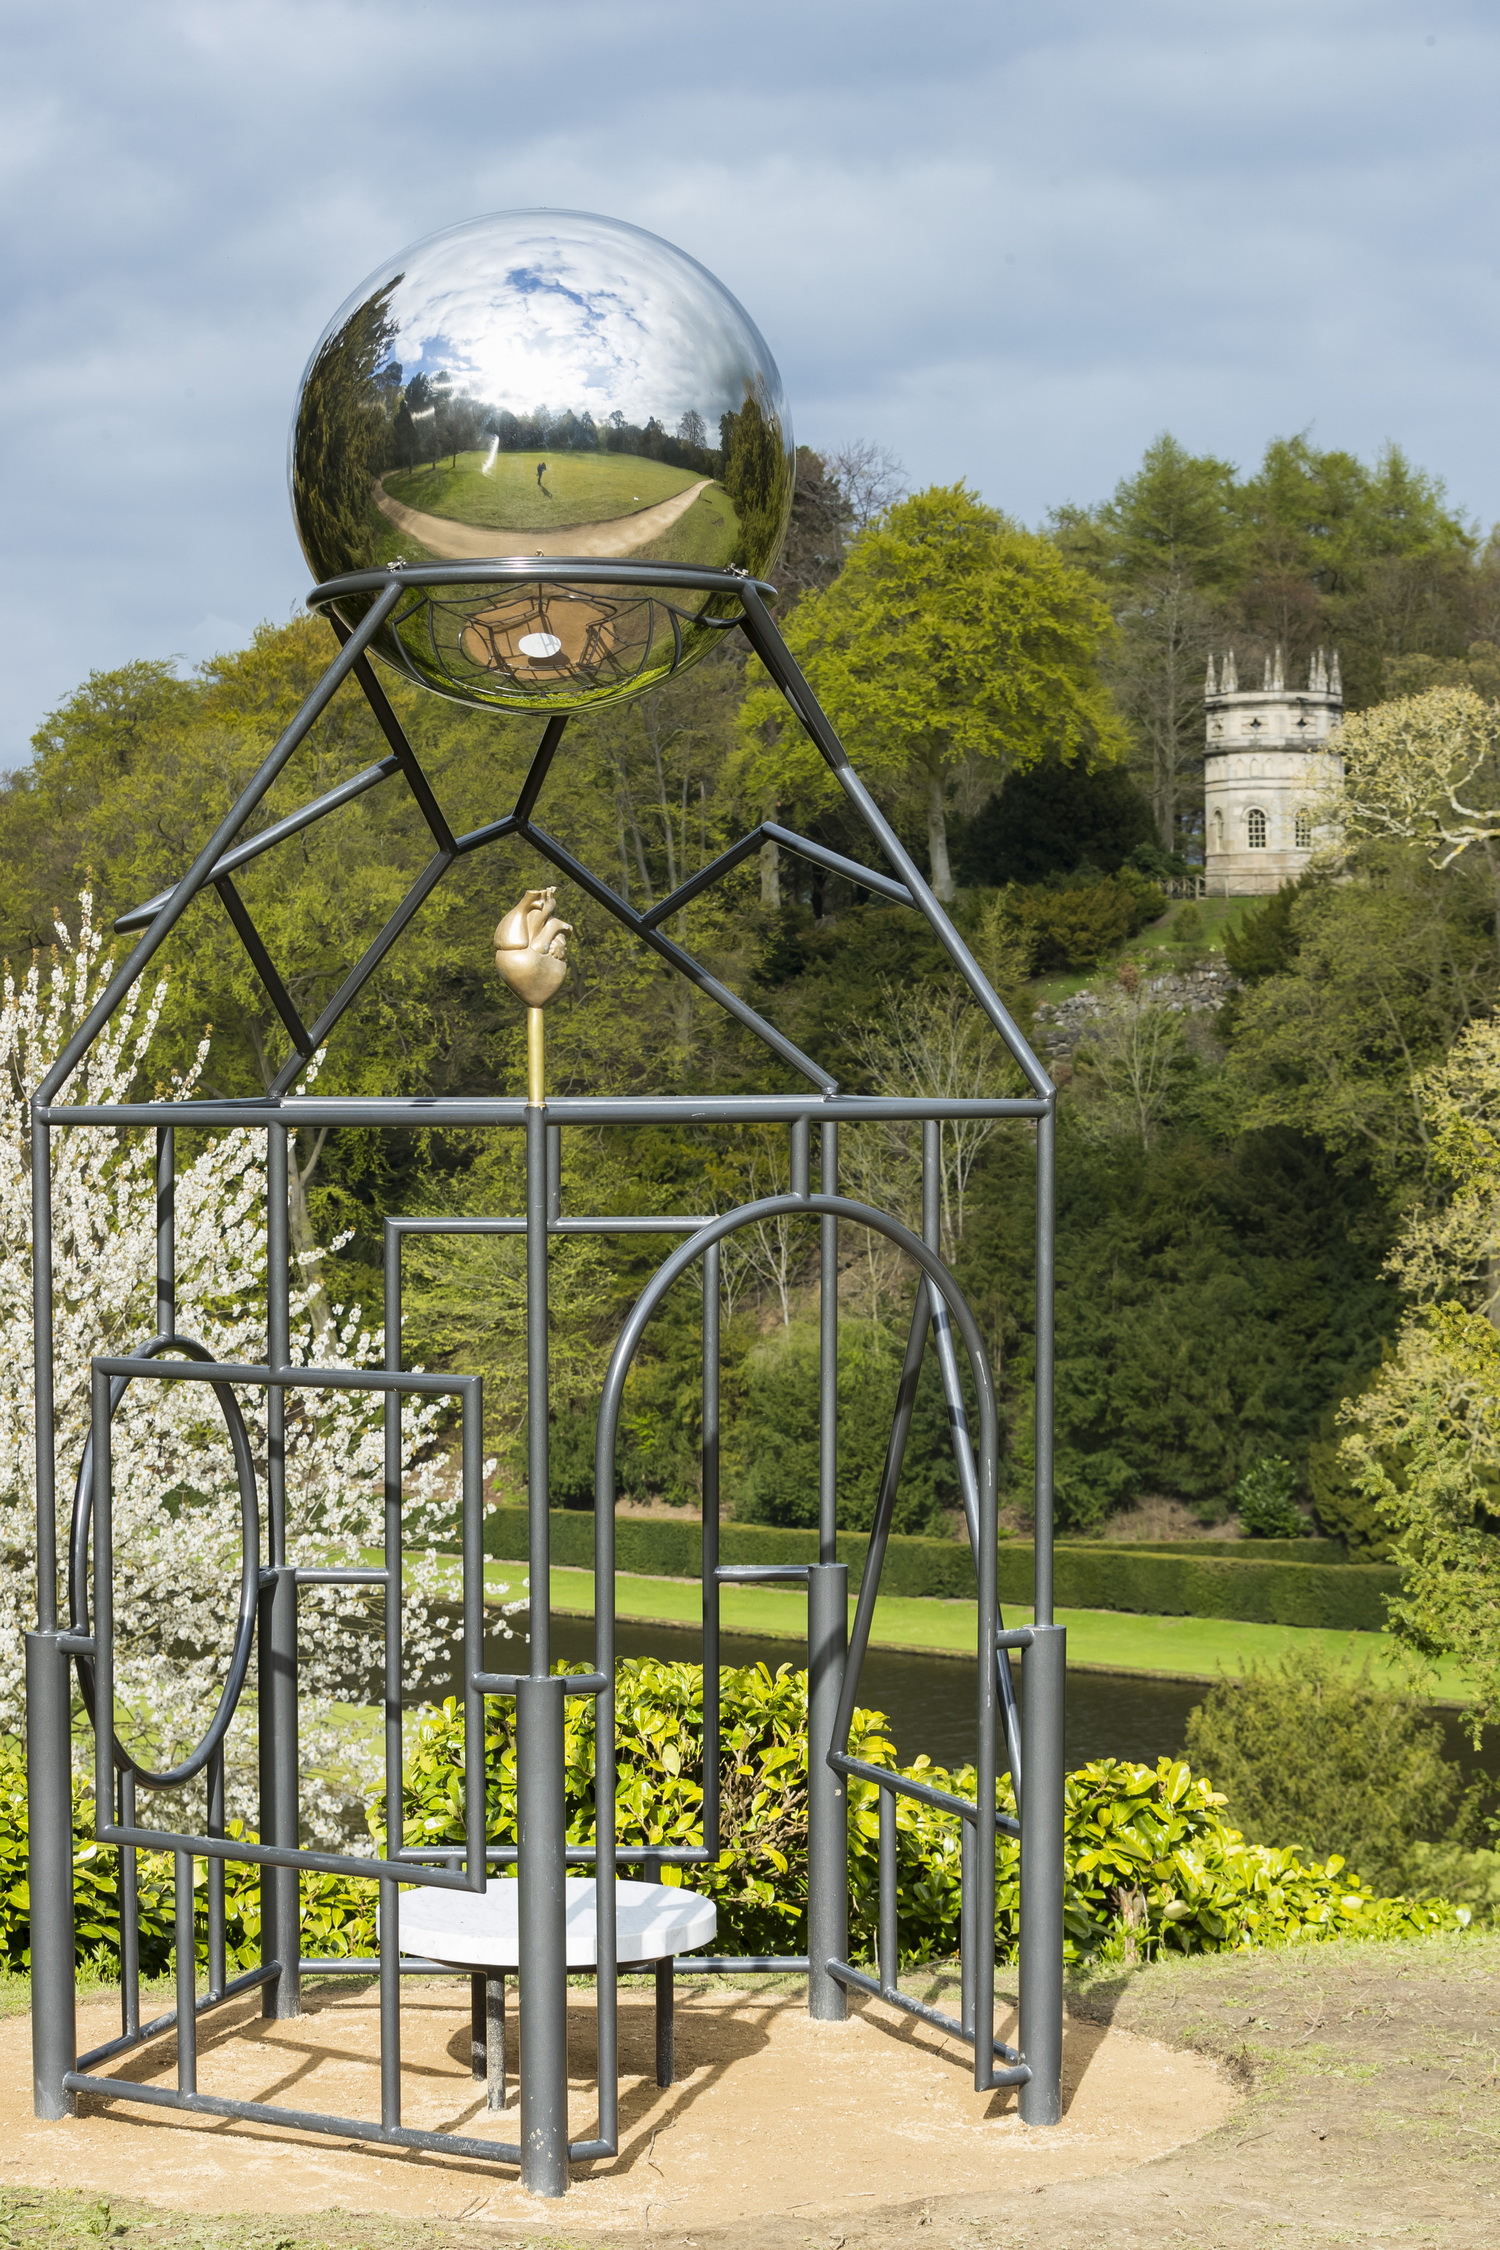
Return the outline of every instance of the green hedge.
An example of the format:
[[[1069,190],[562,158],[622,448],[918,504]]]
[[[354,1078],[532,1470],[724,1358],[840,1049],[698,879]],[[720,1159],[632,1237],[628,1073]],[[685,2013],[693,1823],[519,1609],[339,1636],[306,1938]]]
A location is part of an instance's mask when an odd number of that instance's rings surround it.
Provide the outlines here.
[[[1298,1541],[1229,1547],[1207,1542],[1163,1550],[1102,1543],[1060,1543],[1056,1550],[1056,1598],[1060,1606],[1367,1631],[1382,1631],[1387,1623],[1385,1597],[1397,1593],[1399,1573],[1390,1566],[1272,1559],[1265,1547],[1312,1545]],[[959,1541],[892,1536],[882,1576],[882,1592],[892,1595],[972,1600],[975,1579],[968,1549]],[[686,1514],[681,1520],[622,1516],[616,1522],[616,1567],[629,1574],[687,1579],[701,1568],[701,1525]],[[816,1562],[816,1532],[728,1522],[720,1530],[721,1561],[728,1564]],[[551,1512],[553,1564],[592,1569],[593,1517],[582,1510]],[[497,1559],[525,1561],[527,1517],[523,1507],[496,1507],[486,1515],[486,1550]],[[998,1551],[1001,1600],[1014,1605],[1030,1601],[1033,1557],[1030,1542],[1005,1540]],[[857,1587],[869,1542],[863,1534],[839,1533],[838,1551]]]
[[[1399,1937],[1464,1926],[1473,1916],[1441,1900],[1380,1899],[1337,1858],[1306,1862],[1299,1850],[1248,1844],[1222,1817],[1223,1799],[1181,1762],[1162,1758],[1154,1768],[1101,1759],[1067,1777],[1065,1818],[1065,1927],[1068,1959],[1197,1952],[1348,1936]],[[760,1666],[724,1674],[722,1713],[723,1850],[715,1862],[690,1868],[685,1880],[719,1905],[718,1948],[728,1953],[805,1950],[807,1883],[807,1674]],[[624,1846],[701,1842],[703,1781],[702,1669],[635,1659],[619,1666],[616,1719],[619,1760],[618,1833]],[[902,1796],[895,1807],[902,1959],[913,1962],[951,1956],[959,1943],[959,1834],[954,1816]],[[463,1840],[462,1712],[452,1699],[408,1728],[403,1827],[409,1846]],[[25,1768],[20,1742],[0,1736],[0,1965],[22,1971],[30,1961]],[[73,1791],[78,1955],[108,1975],[119,1960],[118,1853],[89,1840],[94,1801],[81,1776]],[[320,1957],[366,1957],[375,1944],[376,1883],[368,1876],[302,1875],[303,1946]],[[849,1788],[851,1958],[870,1959],[876,1926],[878,1815],[875,1786],[856,1779]],[[487,1704],[487,1828],[493,1841],[515,1840],[515,1704],[497,1699]],[[593,1840],[593,1702],[581,1696],[566,1704],[564,1755],[569,1840]],[[142,1968],[155,1975],[168,1968],[173,1914],[171,1858],[141,1853]],[[260,1868],[231,1862],[226,1872],[228,1956],[239,1969],[259,1955]],[[997,1837],[996,1935],[1005,1959],[1014,1959],[1019,1923],[1018,1847]],[[850,1748],[877,1767],[895,1762],[877,1713],[856,1711]],[[949,1775],[922,1757],[906,1772],[965,1796],[973,1791],[972,1768]],[[207,1947],[203,1861],[194,1860],[198,1955]],[[997,1802],[1015,1811],[1008,1779]]]

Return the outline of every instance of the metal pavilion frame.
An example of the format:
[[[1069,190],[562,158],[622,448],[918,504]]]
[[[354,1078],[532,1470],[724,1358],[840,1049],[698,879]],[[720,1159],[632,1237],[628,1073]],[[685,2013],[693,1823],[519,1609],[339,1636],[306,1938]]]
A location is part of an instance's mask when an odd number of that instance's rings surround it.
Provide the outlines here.
[[[622,1863],[691,1868],[719,1851],[719,1597],[724,1584],[773,1579],[806,1585],[809,1671],[809,1953],[756,1959],[684,1957],[680,1969],[807,1973],[811,2015],[841,2019],[849,1990],[873,1994],[971,2044],[977,2089],[1018,2085],[1022,2118],[1046,2126],[1061,2115],[1063,1632],[1053,1621],[1051,1501],[1054,1087],[850,762],[770,617],[765,586],[740,574],[657,563],[513,560],[368,570],[322,584],[308,598],[333,621],[342,649],[179,883],[116,922],[143,935],[32,1098],[39,1617],[27,1643],[35,2111],[58,2119],[81,2092],[516,2166],[533,2193],[563,2194],[571,2163],[617,2154],[619,2138],[613,1871]],[[369,663],[370,643],[449,586],[631,585],[699,598],[720,630],[739,629],[832,771],[891,872],[873,869],[772,823],[762,823],[645,913],[634,909],[542,827],[535,814],[567,720],[551,718],[510,813],[457,837]],[[508,837],[521,840],[758,1037],[806,1082],[804,1092],[751,1097],[363,1099],[297,1095],[296,1081],[427,897],[461,855]],[[596,1700],[596,1805],[614,1807],[614,1449],[624,1381],[650,1312],[690,1266],[702,1269],[705,1808],[701,1846],[623,1848],[603,1816],[593,1846],[567,1846],[562,1781],[565,1698]],[[854,1097],[661,930],[673,913],[768,840],[923,915],[1025,1078],[1026,1095],[982,1100]],[[465,1845],[444,1851],[389,1850],[384,1861],[301,1848],[299,1830],[297,1588],[311,1583],[374,1587],[384,1594],[386,1834],[402,1835],[402,1399],[449,1395],[461,1412]],[[114,1709],[110,1423],[127,1386],[141,1379],[204,1382],[219,1398],[240,1484],[242,1560],[238,1629],[218,1710],[193,1754],[166,1773],[146,1770],[97,1717]],[[392,1127],[493,1126],[525,1134],[526,1212],[481,1220],[390,1218],[386,1225],[386,1368],[362,1372],[291,1365],[287,1135],[303,1125]],[[847,1743],[921,1368],[930,1343],[945,1393],[976,1576],[978,1758],[972,1801],[848,1756]],[[822,1252],[818,1563],[796,1567],[724,1566],[718,1558],[720,1245],[736,1229],[788,1213],[817,1218]],[[480,1381],[401,1368],[401,1243],[417,1231],[518,1234],[527,1242],[530,1642],[526,1674],[485,1672]],[[1036,1134],[1035,1624],[1006,1631],[996,1603],[997,1423],[992,1378],[974,1317],[936,1248],[942,1122],[980,1116],[1031,1122]],[[400,1952],[398,1899],[403,1885],[480,1891],[494,1864],[518,1865],[525,2044],[518,2144],[401,2124],[400,1979],[438,1968]],[[156,1129],[156,1334],[129,1355],[94,1360],[92,1435],[77,1476],[65,1611],[60,1599],[53,1433],[51,1135],[79,1124]],[[189,904],[215,889],[290,1037],[289,1056],[263,1098],[69,1105],[65,1085]],[[683,1235],[645,1287],[618,1340],[601,1399],[596,1477],[594,1671],[560,1676],[549,1671],[547,1273],[551,1238],[590,1232]],[[236,871],[361,794],[400,776],[425,819],[434,854],[313,1024],[303,1023],[234,883]],[[265,1366],[218,1363],[176,1328],[172,1208],[175,1129],[225,1125],[266,1132],[269,1346]],[[378,1976],[382,2048],[379,2122],[230,2099],[197,2088],[196,2025],[202,2015],[257,1987],[267,2015],[295,2017],[304,1972]],[[790,1134],[790,1191],[710,1218],[566,1217],[560,1203],[562,1133],[629,1122],[778,1123]],[[838,1225],[877,1229],[918,1268],[915,1306],[853,1627],[835,1538]],[[379,1566],[298,1570],[286,1562],[285,1393],[322,1387],[382,1393],[386,1424],[385,1550]],[[71,1835],[73,1665],[95,1737],[96,1837],[121,1848],[122,2032],[92,2053],[77,2053]],[[963,1841],[961,2006],[953,2019],[899,1991],[895,1800],[904,1794],[955,1816]],[[593,2139],[569,2141],[563,1883],[569,1864],[594,1866],[598,1888],[598,2129]],[[352,677],[391,746],[380,762],[254,834],[246,826],[337,690]],[[894,1118],[922,1124],[922,1231],[838,1194],[839,1125]],[[380,1952],[368,1962],[311,1960],[300,1953],[299,1871],[352,1873],[380,1886]],[[143,1848],[175,1853],[177,2007],[149,2024],[140,2021],[136,1854]],[[847,1783],[853,1778],[879,1790],[878,1975],[847,1960]],[[1020,2047],[994,2040],[995,1832],[1021,1840]],[[258,1655],[260,1843],[225,1835],[222,1743]],[[484,1705],[499,1695],[517,1701],[518,1846],[490,1845],[485,1822]],[[230,1859],[262,1866],[263,1960],[244,1976],[226,1976],[223,1867]],[[200,1833],[154,1827],[139,1813],[139,1791],[201,1780],[206,1797]],[[176,2087],[121,2081],[103,2066],[171,2030],[177,2037]],[[263,1393],[267,1474],[263,1508],[236,1392]],[[193,1859],[207,1862],[209,1983],[196,1987]],[[1017,1783],[1019,1822],[995,1810],[996,1778],[1008,1766]],[[969,1364],[980,1425],[972,1441],[959,1358]],[[333,610],[350,599],[369,606],[352,632]],[[1008,1652],[1022,1652],[1021,1708],[1012,1689]]]

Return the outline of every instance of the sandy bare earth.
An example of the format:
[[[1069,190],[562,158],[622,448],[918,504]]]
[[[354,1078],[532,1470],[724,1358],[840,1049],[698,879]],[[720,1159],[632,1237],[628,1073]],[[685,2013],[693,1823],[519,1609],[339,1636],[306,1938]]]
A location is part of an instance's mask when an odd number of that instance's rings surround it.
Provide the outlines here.
[[[486,559],[505,554],[552,555],[575,557],[627,557],[661,536],[686,513],[712,480],[703,478],[665,501],[624,517],[552,531],[505,532],[494,527],[472,526],[409,509],[386,493],[377,482],[374,498],[379,509],[395,525],[440,559]]]
[[[565,2205],[523,2197],[512,2169],[87,2098],[77,2119],[42,2125],[31,2116],[28,2019],[0,2023],[0,2188],[66,2189],[144,2200],[168,2210],[310,2215],[332,2209],[398,2219],[534,2226],[548,2213],[576,2233],[720,2228],[777,2214],[793,2223],[865,2214],[932,2193],[1028,2196],[1040,2188],[1125,2172],[1221,2126],[1238,2100],[1229,2076],[1216,2061],[1097,2023],[1069,2025],[1065,2123],[1044,2133],[1020,2125],[1013,2093],[975,2095],[965,2054],[953,2043],[876,2003],[861,2004],[845,2026],[811,2023],[799,1996],[684,1986],[678,2002],[678,2085],[663,2093],[653,2084],[650,1994],[622,1994],[622,2148],[618,2160],[579,2168]],[[203,2023],[198,2084],[205,2091],[363,2117],[378,2115],[374,1994],[326,1984],[309,1990],[302,2020],[268,2024],[251,1997]],[[405,2123],[516,2139],[517,2108],[489,2120],[468,2078],[468,1986],[455,1980],[408,1989],[403,2016]],[[571,2014],[575,2134],[591,2133],[592,1996],[578,1991]],[[174,2042],[167,2036],[115,2071],[172,2084]],[[80,2009],[80,2044],[103,2043],[118,2027],[111,2006]]]

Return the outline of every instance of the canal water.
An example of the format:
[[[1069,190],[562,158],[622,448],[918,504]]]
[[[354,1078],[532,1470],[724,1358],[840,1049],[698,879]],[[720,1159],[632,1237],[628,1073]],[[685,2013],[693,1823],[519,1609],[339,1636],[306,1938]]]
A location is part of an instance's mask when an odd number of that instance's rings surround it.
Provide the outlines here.
[[[1147,1763],[1183,1752],[1188,1715],[1206,1691],[1201,1683],[1128,1674],[1069,1669],[1066,1688],[1065,1755],[1070,1769],[1102,1756]],[[858,1704],[885,1714],[900,1763],[909,1764],[924,1753],[936,1764],[953,1767],[971,1762],[974,1755],[973,1664],[955,1658],[875,1648],[868,1651],[860,1681]],[[691,1663],[701,1662],[701,1634],[694,1628],[620,1620],[616,1635],[618,1655]],[[801,1665],[806,1658],[795,1642],[727,1634],[721,1635],[721,1661],[724,1667]],[[551,1624],[553,1658],[582,1665],[593,1661],[593,1621],[554,1615]],[[1467,1778],[1494,1768],[1494,1752],[1476,1757],[1454,1711],[1440,1711],[1447,1756],[1460,1762]],[[486,1637],[486,1665],[499,1672],[526,1668],[525,1640]],[[425,1682],[417,1690],[417,1701],[458,1692],[458,1674]],[[372,1673],[365,1693],[378,1693]]]

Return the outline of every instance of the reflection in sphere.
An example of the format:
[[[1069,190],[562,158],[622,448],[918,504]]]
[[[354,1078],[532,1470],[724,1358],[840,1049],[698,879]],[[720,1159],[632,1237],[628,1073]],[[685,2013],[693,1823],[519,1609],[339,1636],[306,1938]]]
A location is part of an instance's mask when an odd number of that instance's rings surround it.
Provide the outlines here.
[[[726,598],[632,582],[568,585],[568,559],[654,561],[763,574],[775,561],[791,505],[794,447],[779,374],[764,341],[742,308],[701,265],[659,238],[623,223],[578,213],[535,211],[492,214],[420,242],[374,274],[335,315],[313,353],[299,393],[291,446],[291,494],[301,545],[318,580],[389,565],[516,557],[559,557],[557,580],[413,589],[374,644],[378,653],[436,691],[486,707],[556,711],[601,703],[643,690],[704,653],[717,635],[705,619],[734,613]],[[369,596],[339,601],[346,624],[359,620]]]

